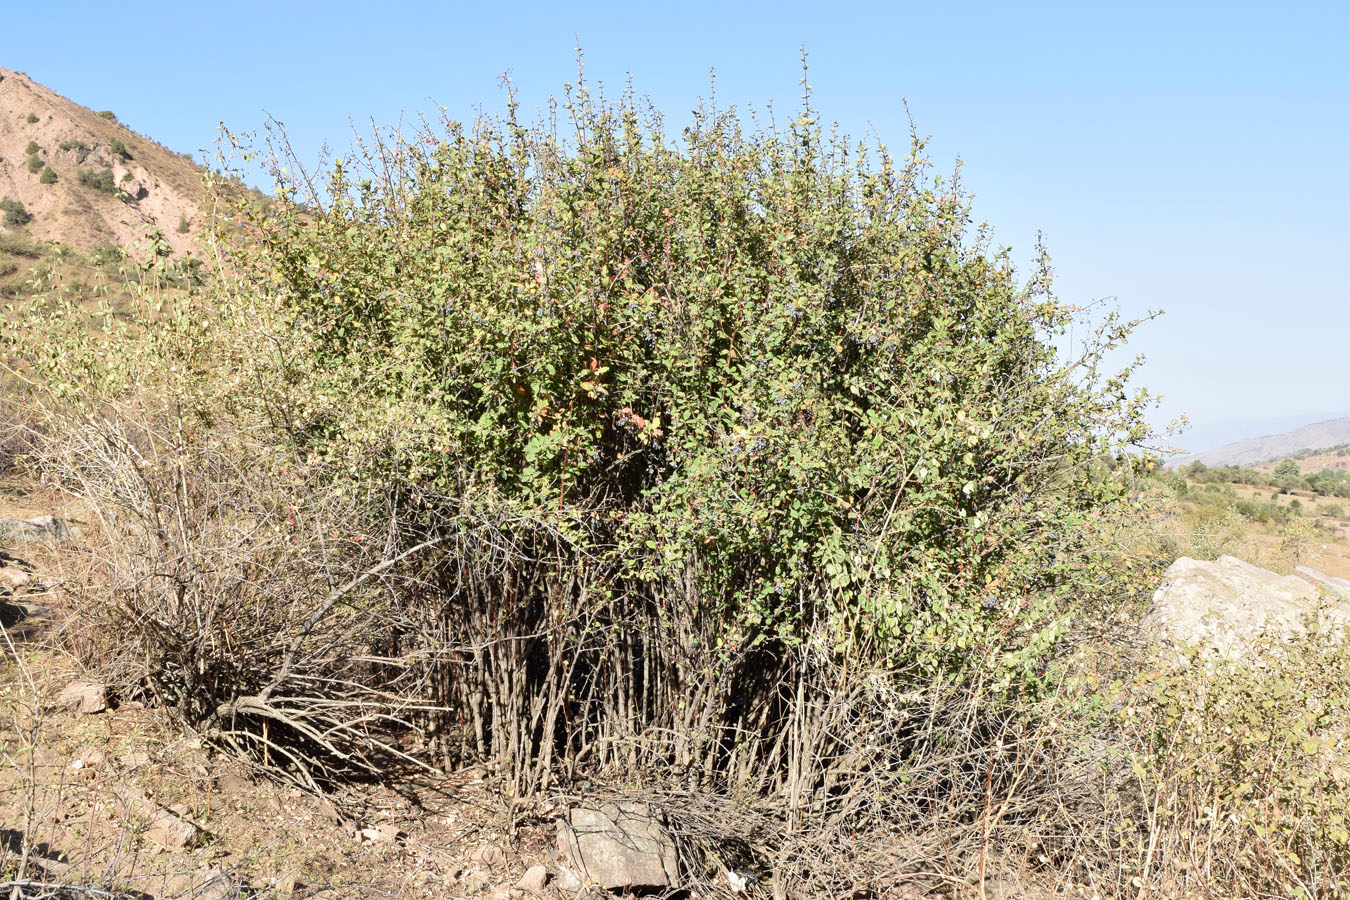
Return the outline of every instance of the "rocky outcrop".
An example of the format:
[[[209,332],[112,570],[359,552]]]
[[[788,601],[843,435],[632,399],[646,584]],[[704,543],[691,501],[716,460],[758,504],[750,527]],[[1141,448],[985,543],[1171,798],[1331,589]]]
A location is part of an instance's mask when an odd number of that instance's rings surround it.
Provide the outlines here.
[[[662,815],[644,802],[620,801],[592,806],[571,807],[559,822],[558,850],[571,869],[579,873],[583,881],[611,891],[663,891],[680,887],[677,848]]]
[[[1287,640],[1303,634],[1312,623],[1321,628],[1343,629],[1350,624],[1350,583],[1303,567],[1294,575],[1280,575],[1227,555],[1211,562],[1181,557],[1165,572],[1165,579],[1154,595],[1151,608],[1141,623],[1141,632],[1148,643],[1228,658],[1241,658],[1263,639]]]

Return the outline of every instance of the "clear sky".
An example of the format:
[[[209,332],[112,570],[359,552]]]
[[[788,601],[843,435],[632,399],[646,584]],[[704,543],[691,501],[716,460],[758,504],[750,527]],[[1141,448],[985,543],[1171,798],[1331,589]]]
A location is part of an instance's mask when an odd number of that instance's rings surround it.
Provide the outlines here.
[[[1130,344],[1149,358],[1142,381],[1167,396],[1159,421],[1186,411],[1196,428],[1178,443],[1193,448],[1350,412],[1350,3],[795,3],[509,3],[85,2],[9,2],[0,14],[0,65],[19,70],[85,106],[113,109],[126,124],[179,151],[211,148],[219,121],[239,131],[257,128],[269,113],[284,123],[301,156],[313,157],[325,140],[340,151],[350,140],[349,122],[391,124],[403,113],[444,106],[457,118],[502,107],[498,77],[508,69],[529,109],[574,77],[576,40],[584,47],[587,77],[618,88],[627,72],[675,126],[706,91],[715,67],[719,105],[794,108],[799,94],[799,44],[809,49],[816,107],[854,136],[872,129],[895,148],[906,141],[905,100],[939,163],[963,159],[977,214],[1024,260],[1039,229],[1047,235],[1063,300],[1078,302],[1113,297],[1126,313],[1167,310]]]

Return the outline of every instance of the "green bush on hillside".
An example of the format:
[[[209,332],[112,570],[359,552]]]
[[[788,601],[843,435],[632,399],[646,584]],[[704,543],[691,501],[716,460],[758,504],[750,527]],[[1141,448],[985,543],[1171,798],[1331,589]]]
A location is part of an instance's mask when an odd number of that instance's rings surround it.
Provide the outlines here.
[[[123,262],[126,258],[126,254],[117,244],[101,244],[92,248],[89,254],[89,260],[92,265],[99,266],[114,265]]]
[[[78,182],[83,186],[105,193],[115,193],[117,189],[114,173],[108,168],[101,169],[89,169],[81,170],[78,175]]]
[[[23,203],[13,198],[7,197],[0,199],[0,214],[3,214],[3,221],[5,225],[12,227],[20,227],[29,223],[33,217],[26,209]]]
[[[26,122],[29,124],[34,124],[39,121],[39,117],[36,114],[29,112],[26,117]]]
[[[30,155],[35,155],[40,152],[41,148],[36,142],[30,140],[25,149],[25,154]]]
[[[1084,610],[1119,604],[1148,583],[1118,558],[1121,530],[1138,520],[1132,445],[1146,440],[1145,395],[1128,392],[1129,371],[1103,376],[1104,359],[1132,327],[1109,315],[1074,354],[1057,350],[1077,315],[1053,296],[1045,257],[1025,282],[972,219],[967,198],[954,182],[934,176],[918,141],[902,159],[829,136],[808,109],[786,126],[766,130],[704,108],[675,136],[629,98],[611,106],[579,95],[569,103],[570,137],[508,117],[422,134],[363,160],[336,162],[316,196],[283,175],[277,202],[236,201],[247,239],[229,246],[232,290],[161,301],[150,327],[91,339],[76,316],[41,320],[67,334],[22,345],[51,409],[51,467],[104,505],[128,504],[129,517],[179,515],[181,529],[129,529],[125,589],[109,589],[151,665],[146,675],[182,718],[245,753],[285,745],[298,775],[381,771],[410,721],[439,738],[416,751],[425,765],[495,759],[512,793],[536,792],[566,771],[682,771],[746,793],[775,793],[802,816],[822,793],[852,790],[862,772],[899,772],[916,747],[908,716],[948,715],[926,690],[968,689],[980,715],[952,714],[953,727],[978,730],[1042,688]],[[106,445],[174,460],[161,471],[81,452],[63,429],[129,434]],[[215,555],[245,523],[258,536],[247,557]],[[136,492],[102,494],[126,476]],[[248,657],[204,657],[241,646]],[[110,412],[136,409],[137,425]]]
[[[101,110],[96,114],[100,117],[116,123],[119,119],[114,112],[110,110]]]
[[[28,171],[35,174],[41,171],[45,165],[40,157],[35,154],[28,157],[26,164]]]
[[[109,141],[108,148],[109,152],[115,156],[123,160],[127,160],[131,158],[129,151],[124,142],[117,138],[114,138]]]
[[[39,184],[51,184],[57,182],[57,173],[48,165],[43,167],[39,179]]]

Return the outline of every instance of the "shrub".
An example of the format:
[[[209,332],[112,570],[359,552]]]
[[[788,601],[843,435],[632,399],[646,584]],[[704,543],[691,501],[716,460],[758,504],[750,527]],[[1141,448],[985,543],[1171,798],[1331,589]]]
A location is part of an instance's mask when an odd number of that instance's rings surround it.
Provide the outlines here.
[[[116,523],[174,521],[174,528],[112,526],[99,560],[121,629],[149,661],[145,676],[183,722],[305,781],[483,760],[494,763],[508,797],[527,795],[583,773],[657,781],[666,773],[747,799],[771,797],[783,821],[844,846],[851,824],[942,808],[968,840],[988,806],[987,779],[1012,784],[1015,757],[990,750],[1049,684],[1056,658],[1086,630],[1070,621],[1150,588],[1152,562],[1121,563],[1121,536],[1140,516],[1130,444],[1146,439],[1145,397],[1127,392],[1128,373],[1097,375],[1131,325],[1108,315],[1079,353],[1058,354],[1075,314],[1051,295],[1045,259],[1027,284],[969,223],[968,201],[951,182],[933,177],[918,143],[904,161],[827,137],[807,109],[791,126],[765,131],[705,110],[675,139],[627,99],[612,108],[580,95],[570,106],[577,130],[567,141],[508,117],[397,142],[359,166],[337,162],[316,196],[283,176],[278,202],[234,201],[249,238],[230,249],[238,288],[162,298],[149,329],[129,326],[98,339],[45,311],[18,349],[44,388],[43,465]]]
[[[191,227],[189,222],[185,214],[180,214],[180,219],[176,229],[177,233],[181,234],[185,234],[189,232]]]
[[[6,197],[0,200],[0,214],[3,214],[3,221],[5,225],[12,227],[20,227],[29,223],[33,217],[26,209],[23,203],[13,198]]]
[[[1246,659],[1196,660],[1184,668],[1152,668],[1130,677],[1126,693],[1104,701],[1117,712],[1125,734],[1145,739],[1128,752],[1151,814],[1136,818],[1130,837],[1149,849],[1155,883],[1172,885],[1157,896],[1231,896],[1341,897],[1350,876],[1350,838],[1345,814],[1350,807],[1350,760],[1344,739],[1350,731],[1350,653],[1341,634],[1317,629],[1290,644],[1270,638]]]
[[[28,171],[35,174],[41,171],[45,165],[41,158],[35,154],[28,157],[26,164]]]
[[[39,179],[39,184],[51,184],[57,182],[57,173],[48,165],[43,167]]]
[[[112,110],[101,110],[96,114],[100,117],[116,123],[119,119]]]
[[[26,117],[26,122],[29,124],[35,124],[39,121],[39,117],[36,114],[29,112]]]
[[[1317,511],[1318,515],[1326,517],[1341,518],[1345,516],[1344,507],[1340,504],[1329,503],[1317,505]]]
[[[124,142],[117,138],[112,138],[108,145],[108,150],[115,156],[126,161],[132,158]]]
[[[78,175],[78,181],[82,185],[104,193],[115,193],[117,189],[114,173],[108,168],[101,169],[89,169],[81,170]]]
[[[41,148],[36,142],[30,140],[25,149],[25,154],[30,155],[35,155],[40,152]]]
[[[102,244],[92,248],[89,255],[90,263],[96,266],[104,266],[113,265],[122,262],[126,259],[126,254],[120,247],[114,244]]]

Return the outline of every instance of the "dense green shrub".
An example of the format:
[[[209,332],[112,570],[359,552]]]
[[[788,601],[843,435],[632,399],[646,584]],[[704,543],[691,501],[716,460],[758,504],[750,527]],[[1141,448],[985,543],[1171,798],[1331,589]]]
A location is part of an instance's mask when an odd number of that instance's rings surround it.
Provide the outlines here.
[[[29,112],[26,117],[26,122],[29,124],[35,124],[39,121],[39,117],[36,114]]]
[[[795,817],[833,793],[879,772],[896,773],[917,744],[903,736],[911,707],[930,717],[926,688],[968,688],[982,717],[1004,715],[999,699],[1035,693],[1084,610],[1119,603],[1147,582],[1118,558],[1121,528],[1136,520],[1133,444],[1148,438],[1141,396],[1101,367],[1131,327],[1109,315],[1074,354],[1057,351],[1077,315],[1053,296],[1045,257],[1025,283],[972,220],[965,194],[933,173],[918,141],[904,159],[826,136],[809,110],[783,129],[760,129],[703,108],[677,137],[627,99],[611,107],[581,96],[570,103],[571,138],[505,118],[421,134],[364,160],[335,162],[320,193],[282,175],[278,202],[239,201],[235,219],[251,237],[230,250],[231,289],[156,307],[155,327],[94,346],[79,335],[26,345],[26,361],[48,381],[52,404],[130,403],[143,423],[75,416],[79,429],[134,427],[128,446],[159,442],[184,476],[127,468],[144,492],[100,499],[208,525],[130,534],[144,545],[117,596],[151,664],[148,677],[186,720],[247,751],[287,745],[297,766],[376,772],[410,718],[426,726],[423,763],[492,757],[514,791],[529,792],[575,770],[671,771],[788,798]],[[285,541],[217,558],[204,537],[267,521]],[[120,481],[60,441],[54,466],[93,494]],[[248,646],[247,658],[201,659],[225,646]],[[335,570],[352,574],[351,587],[333,593]]]
[[[114,193],[117,189],[114,173],[108,168],[101,169],[89,169],[81,170],[78,175],[78,181],[82,185],[104,193]]]
[[[96,114],[100,117],[116,123],[118,119],[114,112],[110,110],[101,110]]]
[[[115,156],[123,160],[127,160],[131,158],[129,151],[124,142],[117,138],[114,138],[109,141],[108,148],[109,152]]]
[[[26,209],[23,203],[10,197],[0,198],[0,211],[3,215],[4,224],[11,227],[20,227],[29,223],[33,217]]]
[[[57,173],[48,165],[43,167],[39,179],[39,184],[51,184],[57,182]]]
[[[26,165],[29,172],[35,174],[41,171],[45,165],[41,158],[34,153],[27,158]]]
[[[35,155],[40,152],[41,148],[36,142],[30,140],[25,149],[25,154],[30,155]]]

